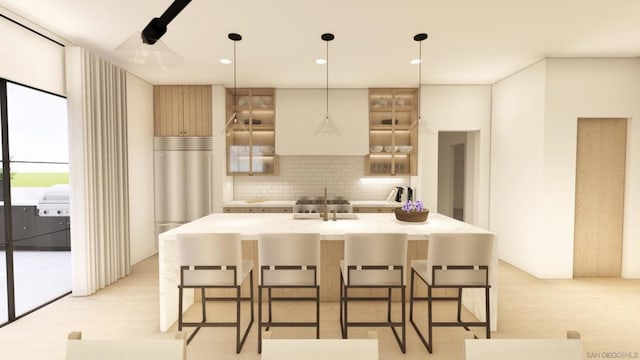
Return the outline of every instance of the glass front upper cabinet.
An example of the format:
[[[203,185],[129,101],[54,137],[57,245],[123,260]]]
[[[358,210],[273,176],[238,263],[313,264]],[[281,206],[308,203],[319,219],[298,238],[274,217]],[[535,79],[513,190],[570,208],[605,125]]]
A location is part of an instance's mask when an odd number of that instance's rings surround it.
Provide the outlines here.
[[[371,88],[369,92],[369,143],[370,147],[366,167],[367,175],[393,176],[398,175],[417,175],[418,124],[417,119],[417,89],[409,88]]]
[[[275,91],[271,88],[239,88],[234,95],[234,89],[227,89],[226,96],[226,105],[227,120],[235,118],[227,127],[227,175],[272,175],[277,174],[277,157],[275,149]]]

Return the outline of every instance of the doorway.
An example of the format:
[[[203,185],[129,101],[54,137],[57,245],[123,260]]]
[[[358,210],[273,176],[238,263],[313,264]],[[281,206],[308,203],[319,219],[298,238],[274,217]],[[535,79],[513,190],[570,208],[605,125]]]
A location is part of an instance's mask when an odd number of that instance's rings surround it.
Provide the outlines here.
[[[2,197],[0,201],[0,326],[7,324],[69,293],[71,289],[71,269],[68,202],[63,202],[69,191],[68,178],[69,168],[68,157],[67,102],[64,97],[41,90],[0,78],[0,193]],[[62,210],[66,205],[66,213]]]
[[[627,120],[623,118],[579,118],[577,128],[576,181],[573,277],[604,276],[617,277],[621,276],[625,173]]]
[[[438,213],[466,222],[475,223],[475,201],[476,161],[479,131],[452,131],[448,132],[438,132]]]

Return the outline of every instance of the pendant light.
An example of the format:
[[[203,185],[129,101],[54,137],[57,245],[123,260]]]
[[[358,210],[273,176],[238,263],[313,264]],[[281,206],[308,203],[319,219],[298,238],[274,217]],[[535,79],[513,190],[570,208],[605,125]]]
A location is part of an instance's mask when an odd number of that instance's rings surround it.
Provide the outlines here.
[[[231,135],[232,130],[234,126],[239,124],[242,128],[246,127],[240,122],[238,122],[237,113],[237,69],[236,52],[236,48],[237,42],[242,41],[242,35],[235,33],[229,33],[228,38],[233,41],[233,105],[233,112],[230,118],[225,124],[223,131],[227,134],[227,136]]]
[[[419,57],[411,62],[419,64],[418,78],[417,101],[417,121],[412,124],[411,128],[418,126],[423,122],[422,120],[420,108],[421,98],[421,91],[422,79],[421,75],[422,61],[422,42],[428,38],[428,34],[424,33],[418,33],[413,37],[414,41],[418,42],[419,46]]]
[[[121,44],[115,48],[116,52],[124,55],[129,61],[143,65],[158,66],[164,69],[177,65],[182,61],[182,57],[176,53],[163,42],[159,39],[166,33],[169,24],[192,0],[175,0],[164,12],[160,17],[156,17],[151,20],[141,32],[135,32]]]
[[[321,35],[321,39],[326,42],[326,112],[321,122],[314,132],[314,135],[319,136],[338,136],[343,134],[330,116],[329,111],[329,42],[335,38],[334,34],[330,33],[325,33]]]

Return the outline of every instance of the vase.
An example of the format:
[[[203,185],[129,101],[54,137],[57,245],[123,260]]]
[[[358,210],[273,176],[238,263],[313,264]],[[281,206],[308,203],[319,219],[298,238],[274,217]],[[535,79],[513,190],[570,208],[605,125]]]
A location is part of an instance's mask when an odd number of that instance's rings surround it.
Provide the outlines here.
[[[395,210],[395,215],[397,220],[408,222],[424,222],[427,220],[429,212],[428,210],[407,212],[402,210],[403,209],[399,208]]]

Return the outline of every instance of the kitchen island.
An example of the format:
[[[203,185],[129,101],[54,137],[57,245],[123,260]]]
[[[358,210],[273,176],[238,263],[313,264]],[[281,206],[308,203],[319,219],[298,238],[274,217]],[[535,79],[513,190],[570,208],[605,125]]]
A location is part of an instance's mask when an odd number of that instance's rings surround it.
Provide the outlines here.
[[[259,233],[319,233],[321,237],[321,301],[338,301],[339,287],[339,262],[342,258],[344,233],[407,233],[409,238],[408,255],[408,263],[413,259],[425,259],[428,241],[430,233],[439,232],[451,233],[488,232],[484,229],[438,214],[431,213],[426,223],[407,223],[396,220],[394,215],[389,213],[357,214],[357,218],[324,221],[319,217],[315,219],[294,219],[293,214],[282,213],[250,214],[214,213],[163,233],[159,235],[159,291],[160,331],[167,331],[177,319],[178,300],[179,266],[176,257],[176,233],[240,233],[243,240],[243,259],[254,259],[254,286],[256,286],[258,262],[257,240]],[[491,291],[491,329],[497,330],[497,240],[494,246],[494,256],[490,271]],[[466,291],[463,297],[463,305],[476,315],[484,312],[484,297],[480,292]],[[187,309],[194,299],[193,292],[185,291],[184,308]],[[407,285],[409,282],[410,270],[407,266]]]

